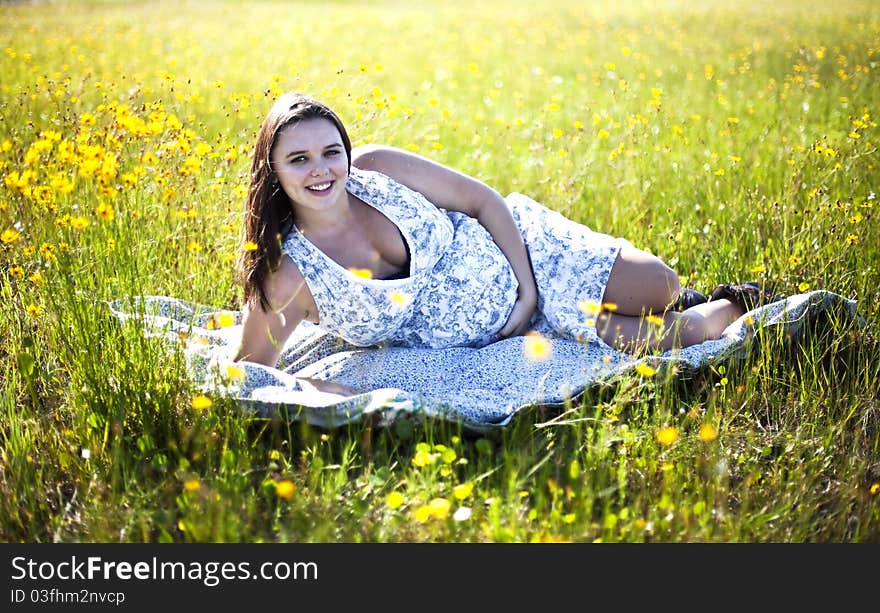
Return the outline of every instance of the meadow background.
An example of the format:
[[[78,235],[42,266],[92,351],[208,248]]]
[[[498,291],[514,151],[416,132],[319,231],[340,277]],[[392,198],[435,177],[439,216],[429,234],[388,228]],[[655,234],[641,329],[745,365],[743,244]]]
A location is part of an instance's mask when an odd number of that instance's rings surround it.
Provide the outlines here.
[[[712,1],[359,2],[56,2],[0,4],[0,540],[9,542],[330,541],[880,542],[880,357],[877,330],[880,290],[877,210],[880,18],[873,0],[724,2]],[[384,142],[418,152],[485,180],[503,194],[517,190],[598,230],[621,236],[667,260],[691,286],[707,291],[720,282],[766,279],[788,294],[824,288],[856,300],[867,325],[857,328],[831,317],[794,346],[770,336],[749,357],[684,381],[644,375],[592,390],[560,415],[536,407],[496,436],[473,436],[445,423],[377,430],[365,425],[329,431],[241,414],[221,398],[200,397],[191,387],[180,355],[112,322],[105,301],[139,294],[163,294],[234,310],[242,305],[234,274],[251,147],[259,124],[276,94],[301,90],[329,102],[345,120],[355,143]]]

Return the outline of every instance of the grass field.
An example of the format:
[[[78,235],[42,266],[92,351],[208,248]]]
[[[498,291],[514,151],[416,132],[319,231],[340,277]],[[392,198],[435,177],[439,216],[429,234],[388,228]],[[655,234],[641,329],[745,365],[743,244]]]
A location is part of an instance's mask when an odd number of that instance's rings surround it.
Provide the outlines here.
[[[329,541],[880,542],[880,307],[877,124],[880,108],[880,15],[873,0],[724,2],[649,1],[437,2],[354,2],[21,3],[0,5],[0,540],[8,542]],[[592,391],[557,426],[539,427],[548,415],[537,408],[495,437],[475,437],[441,424],[377,431],[362,425],[334,431],[247,417],[218,397],[207,408],[197,404],[181,356],[107,320],[105,300],[156,293],[232,309],[241,307],[234,273],[251,146],[260,122],[277,93],[303,90],[331,104],[344,119],[355,143],[382,142],[410,149],[483,179],[503,194],[518,190],[600,231],[622,236],[668,261],[690,285],[706,290],[721,282],[767,279],[789,294],[824,288],[856,300],[868,326],[856,329],[831,320],[793,347],[770,337],[748,358],[686,382],[642,377]]]

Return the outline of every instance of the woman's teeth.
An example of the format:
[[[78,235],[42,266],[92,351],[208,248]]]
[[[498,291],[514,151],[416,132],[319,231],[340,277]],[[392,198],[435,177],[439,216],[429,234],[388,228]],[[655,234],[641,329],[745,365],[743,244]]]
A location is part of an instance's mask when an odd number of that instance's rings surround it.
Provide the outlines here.
[[[333,182],[328,182],[324,183],[310,186],[306,187],[311,191],[324,191],[330,188]]]

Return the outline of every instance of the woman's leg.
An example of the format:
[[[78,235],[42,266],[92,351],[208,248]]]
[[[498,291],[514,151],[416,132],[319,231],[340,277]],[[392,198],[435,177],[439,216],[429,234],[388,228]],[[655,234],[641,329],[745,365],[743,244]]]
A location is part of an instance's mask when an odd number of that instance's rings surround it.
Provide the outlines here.
[[[718,339],[725,328],[743,314],[743,309],[727,299],[722,299],[696,305],[682,312],[669,311],[659,316],[634,316],[605,311],[601,312],[596,321],[597,331],[601,339],[614,348],[630,353],[639,353],[644,351],[657,349],[661,351],[689,346],[713,339]]]
[[[598,335],[610,346],[629,352],[656,349],[663,351],[676,347],[684,347],[719,337],[724,328],[744,313],[734,302],[725,299],[697,305],[682,312],[668,311],[670,305],[676,301],[681,290],[681,284],[678,275],[657,257],[632,247],[624,247],[618,255],[606,285],[602,303],[607,307],[598,316],[596,322]]]
[[[614,305],[614,312],[623,315],[638,316],[665,311],[678,297],[681,287],[679,276],[661,260],[655,256],[633,247],[623,247],[618,254],[608,279],[603,298],[603,303]]]

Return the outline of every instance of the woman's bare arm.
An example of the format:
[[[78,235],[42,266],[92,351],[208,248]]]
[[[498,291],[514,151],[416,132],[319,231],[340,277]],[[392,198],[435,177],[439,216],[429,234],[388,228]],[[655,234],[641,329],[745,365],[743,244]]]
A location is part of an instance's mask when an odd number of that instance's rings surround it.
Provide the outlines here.
[[[265,286],[270,308],[265,311],[259,303],[245,305],[241,343],[233,361],[245,360],[275,367],[284,344],[298,324],[307,317],[308,313],[303,307],[305,282],[295,264],[285,255],[278,269],[267,276]]]
[[[266,280],[266,287],[271,309],[265,310],[258,304],[245,306],[241,344],[233,361],[248,361],[275,367],[285,343],[297,326],[310,315],[308,311],[303,305],[308,302],[305,298],[307,288],[300,272],[293,262],[287,257],[283,257],[279,269],[269,275]],[[327,395],[329,401],[358,394],[357,390],[343,385],[312,378],[298,377],[305,391],[317,391]]]

